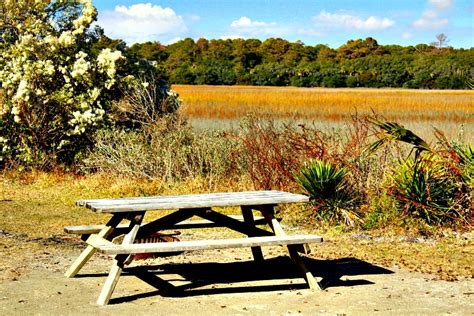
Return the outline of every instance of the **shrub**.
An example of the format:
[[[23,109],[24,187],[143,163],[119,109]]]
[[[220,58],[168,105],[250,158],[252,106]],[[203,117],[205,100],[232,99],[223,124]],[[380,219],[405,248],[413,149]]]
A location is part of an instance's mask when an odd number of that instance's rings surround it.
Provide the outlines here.
[[[356,192],[348,180],[349,172],[346,168],[333,165],[333,164],[319,160],[314,160],[305,164],[299,173],[294,174],[296,181],[311,199],[316,211],[316,215],[327,221],[335,223],[341,221],[346,224],[353,225],[359,218],[354,208],[359,205]]]
[[[2,7],[2,18],[0,22],[0,81],[2,85],[0,111],[0,167],[8,160],[24,165],[48,170],[58,164],[73,164],[92,145],[95,132],[109,125],[111,120],[110,111],[113,101],[121,97],[124,91],[130,96],[148,98],[153,106],[149,108],[161,115],[175,111],[179,104],[177,96],[168,89],[164,82],[149,80],[149,73],[154,71],[146,61],[138,61],[131,66],[121,51],[104,47],[101,29],[97,27],[91,32],[90,27],[95,20],[97,13],[90,0],[62,0],[16,1],[6,0]],[[137,86],[148,85],[147,95],[137,95]],[[138,82],[133,75],[143,75],[144,80]],[[136,117],[127,117],[128,122],[133,121]],[[166,104],[168,108],[162,108]]]
[[[398,167],[394,169],[391,176],[392,183],[388,189],[388,194],[396,198],[396,206],[401,213],[412,218],[419,218],[429,225],[434,224],[452,225],[461,224],[469,224],[472,216],[472,153],[471,146],[466,147],[457,145],[452,146],[438,129],[434,131],[441,148],[437,149],[431,146],[425,141],[411,131],[396,123],[372,120],[375,126],[381,129],[380,139],[370,146],[370,150],[375,150],[391,141],[401,141],[412,145],[414,150],[414,157],[410,156],[401,162]]]
[[[237,139],[240,146],[232,154],[232,159],[249,175],[256,189],[288,189],[295,186],[293,172],[297,171],[301,166],[302,162],[310,158],[321,158],[327,153],[326,142],[326,135],[318,130],[307,128],[303,125],[296,127],[288,124],[279,126],[273,121],[269,120],[256,119],[255,117],[249,117],[242,122],[241,131],[239,134],[227,134],[228,137]]]
[[[389,194],[396,198],[396,206],[403,214],[413,218],[420,218],[428,224],[446,224],[464,218],[465,212],[463,209],[466,205],[464,197],[460,192],[455,177],[450,176],[444,166],[435,160],[429,159],[410,160],[400,163],[391,177],[393,183],[389,190]]]
[[[233,163],[228,158],[228,153],[236,148],[235,141],[230,141],[218,133],[212,134],[196,133],[189,127],[173,118],[164,118],[155,122],[154,128],[147,131],[139,130],[132,131],[121,129],[102,131],[97,134],[95,148],[82,163],[82,171],[98,171],[116,175],[146,179],[160,179],[166,181],[174,181],[192,178],[204,178],[213,183],[231,176],[235,169]]]
[[[164,81],[157,79],[152,72],[145,76],[141,76],[129,84],[126,90],[123,91],[124,96],[120,100],[113,102],[111,110],[111,116],[116,127],[120,128],[139,129],[146,133],[156,127],[156,122],[160,121],[161,118],[166,117],[170,119],[176,116],[178,110],[181,105],[181,101],[177,93],[170,89]]]
[[[116,85],[121,79],[120,68],[125,60],[120,51],[104,49],[96,55],[91,53],[92,34],[87,31],[90,25],[95,21],[97,13],[91,2],[87,0],[65,1],[11,1],[7,0],[4,19],[12,24],[0,24],[2,32],[0,67],[0,79],[5,95],[5,102],[0,113],[0,135],[10,150],[7,156],[0,152],[0,159],[15,159],[27,165],[46,165],[56,161],[70,162],[89,142],[90,136],[104,124],[111,100],[117,95]]]

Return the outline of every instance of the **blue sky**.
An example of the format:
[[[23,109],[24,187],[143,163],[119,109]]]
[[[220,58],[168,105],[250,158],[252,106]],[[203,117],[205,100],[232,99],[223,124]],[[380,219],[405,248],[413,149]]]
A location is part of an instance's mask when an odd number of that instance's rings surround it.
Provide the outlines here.
[[[474,47],[474,0],[355,0],[351,1],[333,0],[182,0],[151,0],[147,1],[127,0],[112,1],[106,0],[92,0],[99,12],[98,24],[102,26],[109,37],[124,39],[129,44],[151,40],[167,44],[189,37],[196,39],[203,37],[208,39],[241,38],[258,38],[262,40],[272,37],[280,37],[291,41],[302,40],[306,45],[326,44],[335,49],[351,39],[373,37],[381,44],[413,45],[434,42],[436,34],[443,33],[447,35],[451,46],[469,48]]]

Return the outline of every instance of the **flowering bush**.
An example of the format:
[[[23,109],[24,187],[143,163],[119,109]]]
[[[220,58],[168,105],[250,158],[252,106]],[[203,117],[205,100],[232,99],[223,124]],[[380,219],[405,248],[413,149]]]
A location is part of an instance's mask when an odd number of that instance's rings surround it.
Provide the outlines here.
[[[111,100],[119,96],[119,86],[133,80],[133,76],[125,76],[122,70],[126,60],[120,51],[106,48],[98,52],[91,49],[94,42],[93,33],[88,31],[91,24],[95,21],[97,12],[90,0],[19,0],[5,0],[0,9],[0,80],[1,86],[0,97],[0,162],[13,159],[23,164],[42,166],[46,163],[71,162],[91,141],[92,134],[106,123]]]

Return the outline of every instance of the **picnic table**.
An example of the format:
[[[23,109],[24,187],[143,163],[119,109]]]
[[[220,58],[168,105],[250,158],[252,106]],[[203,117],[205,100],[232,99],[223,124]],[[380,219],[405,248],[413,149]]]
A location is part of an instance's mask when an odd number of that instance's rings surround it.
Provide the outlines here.
[[[250,247],[255,261],[260,262],[264,260],[261,246],[286,245],[290,256],[311,289],[321,288],[319,284],[304,264],[298,252],[304,252],[308,243],[322,242],[322,238],[314,235],[287,235],[275,215],[275,207],[280,204],[308,202],[308,196],[279,191],[252,191],[250,192],[237,192],[125,198],[88,200],[76,201],[77,205],[88,208],[97,213],[107,213],[113,215],[105,225],[65,226],[65,232],[80,234],[87,245],[65,274],[66,277],[74,277],[91,257],[97,251],[113,256],[114,260],[96,304],[107,305],[119,279],[124,266],[130,264],[135,254],[152,253],[164,253],[224,248]],[[159,242],[151,238],[149,242],[139,243],[135,241],[146,239],[157,232],[170,229],[198,228],[201,227],[225,227],[246,235],[242,238]],[[145,214],[150,211],[157,212],[171,209],[159,218],[148,223],[143,222]],[[221,209],[215,207],[236,207],[240,207],[242,216],[234,216],[223,214]],[[111,239],[119,235],[124,235],[121,244],[112,243]],[[258,227],[262,224],[269,225],[271,231]],[[253,210],[260,212],[262,217],[254,217]],[[189,220],[197,216],[203,220]],[[120,223],[125,220],[129,222],[125,224]]]

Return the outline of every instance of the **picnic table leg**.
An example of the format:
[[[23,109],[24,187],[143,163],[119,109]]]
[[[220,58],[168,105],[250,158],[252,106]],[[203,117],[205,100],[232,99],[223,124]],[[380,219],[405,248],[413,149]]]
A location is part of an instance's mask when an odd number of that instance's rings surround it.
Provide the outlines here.
[[[117,255],[114,259],[111,269],[102,289],[97,302],[98,305],[107,305],[115,288],[117,284],[124,266],[130,262],[130,255]],[[122,243],[124,245],[133,243],[135,239],[139,229],[144,216],[144,212],[131,218],[130,226],[130,230],[125,236]]]
[[[66,277],[71,278],[75,276],[92,256],[97,250],[96,248],[88,244],[87,246],[66,272],[65,275]],[[96,234],[98,237],[105,238],[111,234],[116,226],[120,223],[123,218],[123,215],[118,215],[116,214],[110,219],[106,225],[100,232]]]
[[[316,281],[316,280],[312,274],[305,265],[302,260],[298,252],[298,245],[288,245],[287,247],[290,256],[292,260],[302,273],[307,283],[311,290],[322,289],[322,287],[320,283]],[[259,209],[263,215],[274,232],[276,236],[285,236],[286,234],[278,221],[274,216],[274,206],[266,206],[264,207],[259,207]]]
[[[254,228],[255,224],[253,215],[252,210],[250,207],[246,206],[241,206],[242,213],[245,223],[247,223],[250,227]],[[263,261],[264,259],[261,247],[251,247],[252,254],[255,261]],[[255,237],[257,235],[255,234],[250,234],[247,236],[251,237]]]

